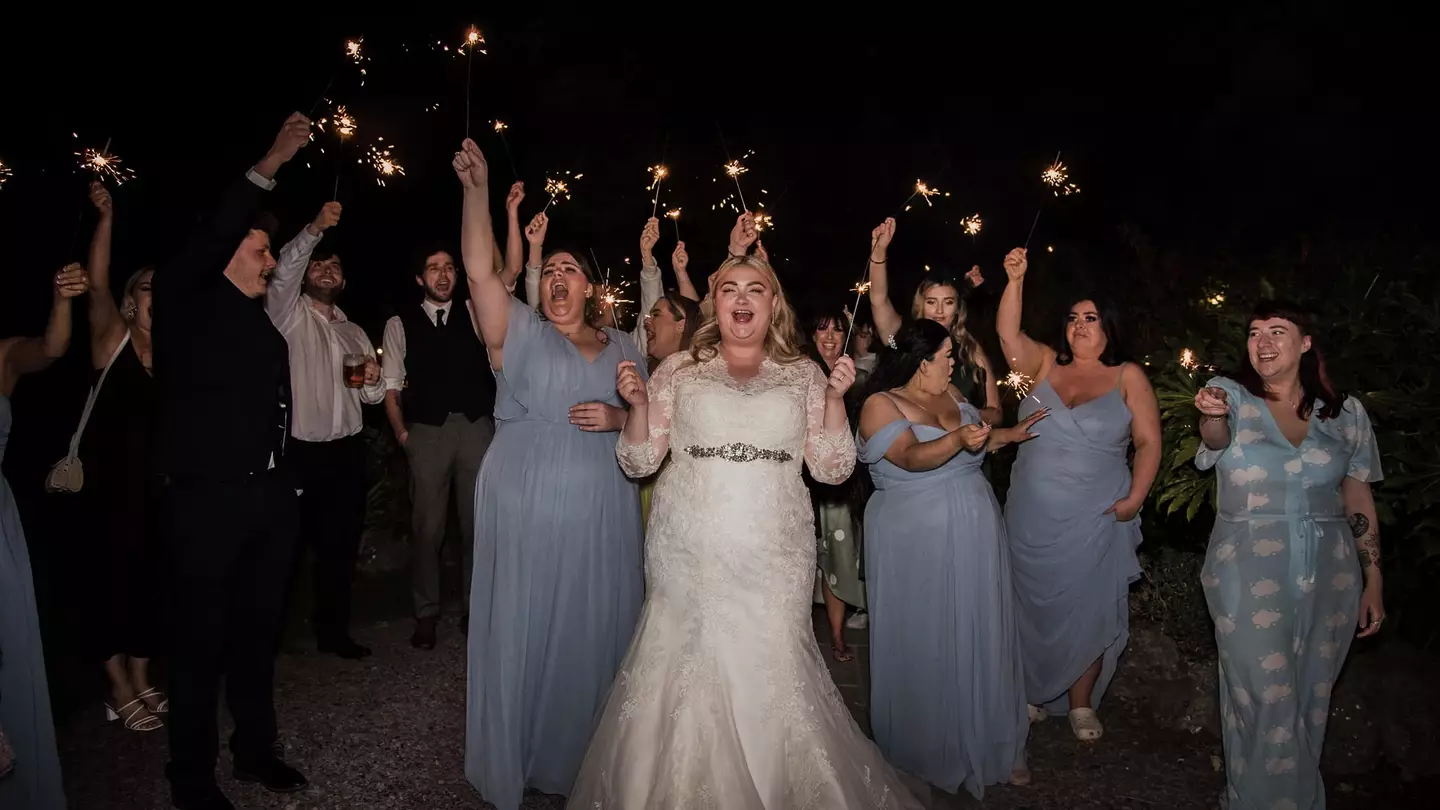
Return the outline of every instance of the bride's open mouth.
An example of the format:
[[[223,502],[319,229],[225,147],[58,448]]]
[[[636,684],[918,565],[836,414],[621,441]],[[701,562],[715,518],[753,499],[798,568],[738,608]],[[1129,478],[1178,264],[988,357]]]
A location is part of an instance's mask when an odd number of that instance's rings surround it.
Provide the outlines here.
[[[754,318],[753,311],[742,309],[733,310],[730,318],[737,324],[748,324],[752,322]]]

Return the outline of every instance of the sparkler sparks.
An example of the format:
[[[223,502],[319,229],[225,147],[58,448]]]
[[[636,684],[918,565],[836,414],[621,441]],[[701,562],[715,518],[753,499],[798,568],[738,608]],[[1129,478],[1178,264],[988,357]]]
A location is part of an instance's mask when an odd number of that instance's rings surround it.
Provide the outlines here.
[[[1193,351],[1188,348],[1184,348],[1180,355],[1179,364],[1188,371],[1194,371],[1199,365],[1198,361]]]
[[[1080,187],[1068,181],[1069,171],[1067,167],[1058,159],[1042,172],[1042,179],[1044,183],[1052,188],[1055,196],[1067,196],[1081,191]]]
[[[1033,378],[1020,372],[1011,370],[1000,382],[1000,384],[1016,392],[1017,395],[1021,397],[1028,395],[1034,382]]]
[[[668,176],[668,168],[662,165],[655,165],[657,166],[647,167],[647,171],[652,175],[652,183],[647,187],[647,191],[654,191],[658,189],[666,176]]]
[[[681,217],[682,208],[668,209],[665,216],[673,220],[677,220]]]
[[[346,41],[346,55],[358,64],[366,59],[362,52],[363,36],[360,38]]]
[[[386,186],[386,179],[398,175],[405,175],[404,168],[391,157],[389,149],[378,144],[370,147],[366,157],[369,163],[379,175],[376,179],[377,184],[382,187]]]
[[[570,199],[570,191],[566,182],[560,179],[551,177],[547,177],[545,188],[546,193],[550,195],[550,198],[542,212],[545,213],[551,205],[555,204],[559,198],[563,197],[566,201]],[[573,176],[577,179],[584,176],[583,174]]]
[[[977,213],[967,217],[963,218],[960,223],[965,233],[973,237],[977,235],[981,232],[983,226],[983,222],[979,214]]]
[[[357,120],[349,113],[344,105],[339,105],[336,109],[333,119],[330,121],[334,127],[337,134],[344,138],[353,135],[357,128]],[[327,122],[322,118],[321,123]]]
[[[761,212],[756,212],[753,217],[754,225],[757,232],[763,232],[774,228],[773,218],[769,214]]]
[[[134,178],[134,172],[128,168],[121,165],[121,159],[109,151],[108,148],[99,151],[88,148],[74,154],[80,159],[79,164],[81,169],[94,172],[98,179],[108,178],[114,181],[118,187],[126,181]]]
[[[12,169],[2,161],[0,161],[0,188],[3,188],[5,183],[13,174]],[[678,218],[678,209],[676,209],[676,215]]]
[[[724,169],[727,175],[733,179],[744,173],[748,172],[748,169],[741,164],[739,160],[732,160],[724,165]]]
[[[865,294],[869,292],[871,285],[871,281],[868,280],[855,284],[855,286],[850,290],[858,295],[856,296]]]
[[[485,39],[477,27],[472,25],[467,31],[464,40],[461,45],[457,47],[457,53],[467,53],[477,51],[483,54],[489,54],[483,47],[486,43]]]
[[[493,122],[493,131],[496,133],[501,133],[508,128],[508,125],[498,119]]]
[[[912,207],[909,203],[917,196],[921,196],[929,207],[934,207],[929,198],[942,194],[938,188],[931,187],[923,181],[917,179],[914,192],[910,196],[903,207],[905,211],[909,211]],[[943,193],[943,196],[950,197],[949,193]]]

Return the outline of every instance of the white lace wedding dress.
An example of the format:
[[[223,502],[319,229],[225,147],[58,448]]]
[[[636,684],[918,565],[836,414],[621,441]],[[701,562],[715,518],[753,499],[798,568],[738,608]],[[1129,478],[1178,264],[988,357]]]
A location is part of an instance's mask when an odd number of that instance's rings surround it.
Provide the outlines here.
[[[632,447],[621,441],[616,450],[624,472],[637,478],[655,471],[668,452],[672,459],[656,485],[646,540],[647,598],[633,640],[593,736],[568,805],[573,810],[673,810],[680,809],[767,810],[919,807],[873,744],[861,733],[836,689],[816,644],[811,615],[816,559],[812,506],[801,476],[802,459],[817,480],[833,484],[847,479],[856,461],[849,429],[830,436],[823,431],[825,377],[809,360],[783,365],[766,360],[755,379],[735,383],[720,358],[697,364],[684,352],[665,361],[649,381],[650,427],[648,442]]]

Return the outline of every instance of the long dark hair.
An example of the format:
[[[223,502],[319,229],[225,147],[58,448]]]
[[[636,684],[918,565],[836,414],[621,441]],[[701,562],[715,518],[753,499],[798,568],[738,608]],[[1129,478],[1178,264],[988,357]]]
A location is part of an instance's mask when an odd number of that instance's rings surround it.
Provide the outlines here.
[[[1335,388],[1328,374],[1324,358],[1313,326],[1314,322],[1309,313],[1289,301],[1265,299],[1255,302],[1246,324],[1273,319],[1283,319],[1295,325],[1302,337],[1311,337],[1311,348],[1300,355],[1298,374],[1303,393],[1295,411],[1301,419],[1308,419],[1313,411],[1316,399],[1324,400],[1318,415],[1321,420],[1333,419],[1341,413],[1346,396]],[[1253,395],[1262,399],[1273,399],[1265,389],[1263,380],[1251,363],[1247,346],[1234,378]]]
[[[677,353],[689,351],[694,333],[698,327],[702,316],[700,309],[700,303],[683,295],[677,290],[672,289],[665,292],[662,299],[668,303],[673,318],[677,315],[685,320],[685,324],[681,336]],[[653,358],[648,358],[648,365],[652,374],[662,361]]]
[[[806,321],[805,325],[806,331],[803,337],[805,341],[807,355],[819,365],[827,376],[832,370],[822,356],[814,340],[814,334],[822,328],[834,325],[844,332],[850,328],[849,316],[843,308],[837,309],[827,309],[818,312]]]
[[[1056,364],[1064,366],[1073,362],[1073,354],[1065,331],[1072,311],[1076,304],[1088,300],[1095,304],[1101,329],[1106,338],[1106,346],[1099,358],[1100,362],[1107,367],[1114,367],[1131,361],[1132,357],[1128,350],[1123,323],[1116,307],[1108,297],[1096,295],[1083,295],[1073,299],[1065,309],[1061,319],[1061,330],[1056,351]]]

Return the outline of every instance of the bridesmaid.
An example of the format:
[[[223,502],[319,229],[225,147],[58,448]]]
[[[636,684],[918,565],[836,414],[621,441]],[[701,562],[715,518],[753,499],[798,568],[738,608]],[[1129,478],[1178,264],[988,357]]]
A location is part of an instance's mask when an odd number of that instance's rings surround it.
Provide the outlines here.
[[[860,417],[859,461],[867,464],[875,489],[864,514],[869,538],[865,561],[871,608],[871,715],[874,738],[891,763],[952,794],[962,785],[979,800],[986,784],[1029,782],[1025,751],[1028,727],[1009,558],[999,504],[980,469],[986,452],[1034,437],[1027,429],[1047,414],[1039,409],[1014,428],[993,428],[980,422],[979,413],[949,382],[954,361],[947,329],[923,318],[902,327],[894,337],[897,349],[885,353],[873,374]]]
[[[1383,478],[1370,420],[1359,402],[1336,391],[1329,380],[1308,319],[1292,304],[1261,301],[1251,314],[1246,361],[1234,379],[1215,378],[1196,397],[1202,441],[1195,463],[1202,469],[1217,468],[1218,510],[1201,579],[1216,630],[1229,806],[1233,810],[1315,810],[1326,805],[1319,767],[1332,688],[1358,625],[1361,637],[1376,634],[1384,617],[1377,519],[1370,484]]]
[[[1052,412],[1033,441],[1018,451],[1005,511],[1019,608],[1021,645],[1025,658],[1026,691],[1032,721],[1067,713],[1074,736],[1081,740],[1098,740],[1104,731],[1095,711],[1128,639],[1128,586],[1141,575],[1135,551],[1142,539],[1138,515],[1158,471],[1161,452],[1161,428],[1156,398],[1140,366],[1128,362],[1119,335],[1121,325],[1112,310],[1091,299],[1078,300],[1067,311],[1063,348],[1058,352],[1021,332],[1022,290],[1027,264],[1025,249],[1014,249],[1004,261],[1009,280],[997,312],[997,331],[1011,369],[1031,378],[1033,389],[1018,408],[1021,419],[1043,407]],[[1125,457],[1134,444],[1133,475]]]
[[[617,363],[643,359],[627,334],[586,326],[596,285],[595,273],[576,252],[556,251],[544,259],[539,294],[543,319],[511,295],[494,267],[486,159],[468,138],[452,163],[464,190],[462,248],[473,313],[497,377],[496,434],[482,465],[476,487],[474,572],[471,596],[465,772],[472,785],[499,810],[518,810],[526,786],[553,794],[569,794],[597,717],[634,630],[643,598],[642,533],[637,487],[622,474],[615,456],[616,435],[626,418],[615,389]]]
[[[63,810],[66,806],[58,757],[26,539],[11,491],[5,479],[0,476],[0,738],[7,739],[14,751],[13,771],[0,780],[0,808],[41,808]],[[10,398],[19,377],[45,369],[67,352],[72,330],[72,299],[88,290],[88,274],[77,264],[71,264],[55,274],[52,310],[43,338],[0,338],[0,461],[3,457],[11,426]]]

